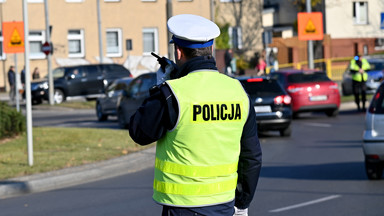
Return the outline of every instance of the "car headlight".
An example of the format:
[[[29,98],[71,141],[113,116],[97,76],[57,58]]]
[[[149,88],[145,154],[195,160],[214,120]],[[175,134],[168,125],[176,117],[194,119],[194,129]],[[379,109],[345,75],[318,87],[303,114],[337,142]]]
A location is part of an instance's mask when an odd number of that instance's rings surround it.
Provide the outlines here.
[[[39,88],[44,89],[48,89],[48,82],[43,82],[45,83],[41,83],[40,85],[38,85]]]

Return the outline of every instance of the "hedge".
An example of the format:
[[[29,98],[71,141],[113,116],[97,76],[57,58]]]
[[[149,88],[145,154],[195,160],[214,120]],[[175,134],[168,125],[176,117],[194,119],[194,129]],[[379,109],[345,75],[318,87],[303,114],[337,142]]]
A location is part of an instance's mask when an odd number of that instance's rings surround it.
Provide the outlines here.
[[[24,132],[25,132],[26,128],[25,117],[19,112],[15,109],[11,107],[6,103],[4,102],[0,102],[0,140],[8,137],[12,137],[20,134]]]

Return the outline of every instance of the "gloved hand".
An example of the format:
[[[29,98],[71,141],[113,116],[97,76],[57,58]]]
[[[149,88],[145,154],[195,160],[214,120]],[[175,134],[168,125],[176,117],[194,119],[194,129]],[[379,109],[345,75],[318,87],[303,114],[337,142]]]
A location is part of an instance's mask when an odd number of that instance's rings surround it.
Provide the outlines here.
[[[235,214],[232,216],[248,216],[248,208],[244,209],[238,209],[235,205],[234,209],[235,207]]]
[[[175,63],[168,59],[164,57],[160,58],[158,60],[161,66],[157,72],[157,84],[160,84],[170,79],[170,74],[175,70],[177,70],[177,67]]]

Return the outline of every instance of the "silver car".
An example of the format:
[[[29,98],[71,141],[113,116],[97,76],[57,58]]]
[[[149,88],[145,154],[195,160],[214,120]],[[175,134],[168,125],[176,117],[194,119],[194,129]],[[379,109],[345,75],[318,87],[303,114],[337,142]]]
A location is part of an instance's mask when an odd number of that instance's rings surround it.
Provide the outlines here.
[[[371,68],[367,73],[368,73],[368,79],[366,83],[367,89],[367,93],[370,94],[374,94],[376,90],[380,84],[383,79],[384,75],[384,56],[368,56],[366,57],[365,57],[370,64]],[[350,71],[349,67],[349,65],[343,75],[343,78],[341,86],[342,88],[342,94],[345,95],[350,95],[353,93],[352,88],[352,80]]]
[[[365,163],[366,173],[369,179],[381,179],[382,177],[384,165],[384,83],[381,83],[374,96],[366,113],[365,128],[363,135],[363,149],[365,157]]]

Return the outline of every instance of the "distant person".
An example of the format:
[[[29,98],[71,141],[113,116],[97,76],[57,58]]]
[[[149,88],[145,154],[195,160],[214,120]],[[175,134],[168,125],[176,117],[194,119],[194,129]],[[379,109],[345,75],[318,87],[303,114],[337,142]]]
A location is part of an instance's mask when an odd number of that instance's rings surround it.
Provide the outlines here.
[[[367,70],[370,70],[370,65],[368,61],[364,58],[363,59],[360,55],[356,55],[350,62],[350,69],[352,76],[352,89],[354,96],[355,102],[357,106],[358,111],[362,111],[365,112],[366,110],[366,82],[368,77]],[[360,96],[361,94],[362,108],[360,105]]]
[[[265,58],[264,50],[263,53],[255,60],[257,61],[256,66],[257,75],[260,76],[261,76],[265,75],[266,63],[264,58]]]
[[[33,80],[40,79],[40,77],[39,68],[37,67],[35,67],[33,73],[32,74],[32,78]]]
[[[22,94],[23,99],[25,99],[25,66],[24,66],[20,73],[20,77],[22,86],[23,93]]]
[[[9,96],[11,101],[15,101],[16,87],[16,75],[14,70],[14,66],[10,66],[8,73],[8,80],[10,88]]]
[[[232,49],[227,49],[224,56],[225,64],[225,74],[230,75],[232,74],[232,67],[231,62],[233,57],[232,54]]]

